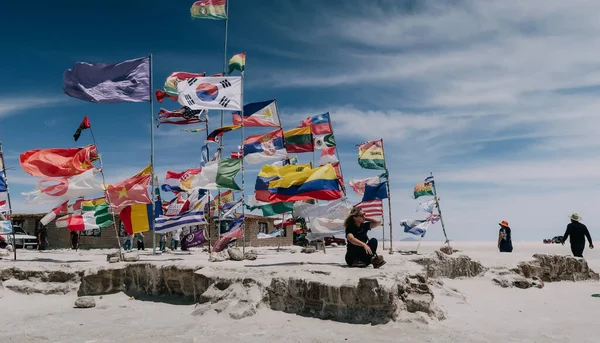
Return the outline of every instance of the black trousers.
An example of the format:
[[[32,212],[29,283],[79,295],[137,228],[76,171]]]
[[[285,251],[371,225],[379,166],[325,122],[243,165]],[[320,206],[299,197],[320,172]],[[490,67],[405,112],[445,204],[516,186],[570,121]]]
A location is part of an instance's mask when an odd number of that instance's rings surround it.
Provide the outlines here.
[[[366,244],[369,246],[373,254],[374,255],[368,255],[364,249],[364,248],[352,245],[353,244],[349,243],[348,244],[347,252],[345,256],[345,260],[348,266],[352,266],[356,262],[362,262],[367,265],[371,264],[372,257],[377,255],[376,250],[377,250],[378,242],[375,238],[371,238]]]
[[[144,246],[144,242],[142,241],[137,241],[137,246],[138,250],[145,250]]]
[[[583,257],[583,255],[582,255],[585,248],[585,243],[581,244],[573,243],[571,243],[571,250],[573,254],[573,256],[578,257]]]

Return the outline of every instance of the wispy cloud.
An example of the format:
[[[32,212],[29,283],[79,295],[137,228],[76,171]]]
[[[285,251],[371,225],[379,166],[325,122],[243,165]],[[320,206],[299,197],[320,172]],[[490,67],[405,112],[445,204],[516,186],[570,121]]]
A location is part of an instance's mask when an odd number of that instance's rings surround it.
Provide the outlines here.
[[[6,97],[0,98],[0,119],[7,116],[15,114],[19,112],[31,109],[37,108],[41,108],[55,105],[65,101],[65,99],[57,96],[55,97],[36,97],[33,96],[29,97]]]

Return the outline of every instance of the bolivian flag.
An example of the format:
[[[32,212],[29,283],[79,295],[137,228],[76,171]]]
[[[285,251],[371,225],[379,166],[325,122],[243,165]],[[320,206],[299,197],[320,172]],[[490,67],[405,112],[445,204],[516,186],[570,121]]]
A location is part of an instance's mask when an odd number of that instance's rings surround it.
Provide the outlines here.
[[[290,173],[281,177],[281,179],[270,182],[269,187],[270,194],[269,202],[285,201],[284,202],[309,200],[313,199],[320,200],[333,200],[341,198],[343,194],[340,188],[340,184],[335,170],[331,164],[312,169],[306,169],[302,171]]]

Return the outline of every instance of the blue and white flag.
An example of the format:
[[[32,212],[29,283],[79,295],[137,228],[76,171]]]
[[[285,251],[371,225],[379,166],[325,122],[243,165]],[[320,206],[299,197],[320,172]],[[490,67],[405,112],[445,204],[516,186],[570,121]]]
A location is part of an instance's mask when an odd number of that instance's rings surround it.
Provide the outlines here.
[[[2,220],[4,221],[0,221],[0,233],[12,233],[12,222],[9,220]]]
[[[435,198],[424,203],[420,203],[418,207],[415,210],[415,212],[427,212],[431,214],[436,205],[436,203]]]
[[[434,182],[434,178],[432,174],[431,176],[429,176],[426,178],[425,178],[424,182],[427,183]]]
[[[0,192],[7,192],[7,185],[6,181],[5,172],[4,171],[0,171]]]
[[[424,237],[428,228],[430,224],[430,222],[426,220],[403,220],[399,222],[401,223],[400,224],[404,229],[404,233],[409,233],[423,237]]]
[[[162,216],[162,215],[155,219],[155,231],[168,232],[173,231],[186,226],[207,224],[204,213],[204,206],[206,197],[204,197],[199,201],[190,206],[190,210],[174,216]]]
[[[282,236],[282,230],[280,229],[278,229],[268,234],[264,233],[258,233],[257,235],[257,239],[268,239]]]

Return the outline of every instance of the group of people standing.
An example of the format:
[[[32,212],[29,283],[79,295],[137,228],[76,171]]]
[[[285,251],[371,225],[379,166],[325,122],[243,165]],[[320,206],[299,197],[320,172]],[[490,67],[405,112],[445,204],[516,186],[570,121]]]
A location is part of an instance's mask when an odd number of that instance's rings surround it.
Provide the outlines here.
[[[377,254],[378,240],[367,236],[368,231],[381,225],[381,221],[373,218],[367,218],[360,208],[353,208],[344,223],[347,244],[347,251],[344,259],[349,267],[366,267],[372,264],[374,268],[379,268],[386,263],[381,255]],[[563,246],[569,237],[572,254],[576,257],[583,257],[583,252],[585,248],[585,243],[586,237],[589,244],[590,249],[594,248],[591,236],[586,226],[581,223],[581,218],[577,213],[573,213],[570,217],[571,222],[568,224],[562,239]],[[510,253],[513,251],[512,234],[511,229],[507,221],[504,220],[499,223],[500,227],[498,237],[497,246],[500,252]]]
[[[143,233],[135,233],[127,236],[123,244],[123,249],[126,251],[132,250],[134,241],[136,242],[137,246],[137,250],[145,250],[144,241],[144,237]],[[178,229],[172,232],[170,249],[174,252],[179,246],[182,229]],[[167,233],[162,233],[160,237],[160,242],[159,249],[162,253],[165,251],[167,242]]]

